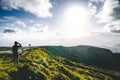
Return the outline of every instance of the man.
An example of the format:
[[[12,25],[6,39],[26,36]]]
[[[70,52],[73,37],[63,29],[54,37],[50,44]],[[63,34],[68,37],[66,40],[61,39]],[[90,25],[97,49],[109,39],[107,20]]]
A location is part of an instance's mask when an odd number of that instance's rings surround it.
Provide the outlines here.
[[[18,55],[19,56],[18,52],[18,48],[21,47],[22,47],[22,45],[16,41],[15,41],[13,46],[12,47],[13,57],[14,61],[14,65],[18,67],[18,64],[19,60],[17,59],[19,59]]]

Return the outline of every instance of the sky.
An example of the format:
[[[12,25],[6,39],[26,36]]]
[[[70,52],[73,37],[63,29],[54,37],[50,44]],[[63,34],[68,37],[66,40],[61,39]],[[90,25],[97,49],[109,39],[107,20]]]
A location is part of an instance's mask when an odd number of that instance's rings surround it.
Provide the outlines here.
[[[112,50],[114,52],[120,52],[120,0],[0,0],[0,46],[12,46],[14,41],[19,41],[22,45],[26,46],[30,44],[34,46],[55,45],[69,46],[84,45],[88,45],[107,48]]]

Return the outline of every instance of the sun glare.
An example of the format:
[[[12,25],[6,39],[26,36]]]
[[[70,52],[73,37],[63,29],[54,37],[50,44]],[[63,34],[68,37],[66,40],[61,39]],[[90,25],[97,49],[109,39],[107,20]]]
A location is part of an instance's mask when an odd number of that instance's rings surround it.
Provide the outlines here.
[[[70,24],[78,26],[78,25],[81,26],[85,25],[87,22],[87,13],[83,7],[77,6],[72,6],[70,7],[66,10],[64,18],[66,19],[64,19],[65,21],[66,22]]]
[[[83,7],[78,5],[73,5],[68,7],[67,7],[64,13],[63,19],[63,23],[64,31],[68,31],[67,32],[71,37],[72,35],[76,36],[74,35],[79,36],[85,36],[86,34],[85,35],[86,31],[85,33],[85,27],[88,23],[88,21],[89,19],[87,10]]]

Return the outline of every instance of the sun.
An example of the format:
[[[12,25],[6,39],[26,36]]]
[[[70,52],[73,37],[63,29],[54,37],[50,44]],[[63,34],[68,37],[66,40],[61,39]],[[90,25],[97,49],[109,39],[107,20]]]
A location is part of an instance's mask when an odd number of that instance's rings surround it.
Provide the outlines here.
[[[68,7],[65,12],[64,18],[65,22],[66,22],[73,25],[79,25],[80,26],[81,25],[82,26],[86,24],[87,22],[87,18],[88,20],[87,15],[88,15],[86,10],[84,10],[86,9],[82,7],[77,5],[73,5],[73,6]]]
[[[71,5],[67,7],[64,12],[63,19],[63,25],[62,26],[64,27],[64,31],[70,35],[70,36],[75,35],[73,36],[77,35],[75,36],[79,35],[77,36],[82,36],[86,35],[84,31],[86,30],[84,30],[86,25],[87,25],[89,20],[88,11],[83,7],[79,5]]]

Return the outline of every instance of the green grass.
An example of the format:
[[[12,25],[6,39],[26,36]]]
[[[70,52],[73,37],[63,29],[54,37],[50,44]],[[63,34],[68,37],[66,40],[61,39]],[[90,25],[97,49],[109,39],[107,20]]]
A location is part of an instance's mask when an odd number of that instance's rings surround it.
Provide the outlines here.
[[[27,50],[20,54],[19,61],[19,67],[17,70],[16,66],[15,68],[12,60],[12,56],[7,54],[0,54],[0,80],[114,80],[114,78],[119,78],[120,80],[119,72],[114,72],[114,74],[109,74],[109,71],[108,73],[104,72],[105,71],[100,69],[96,69],[93,67],[86,66],[84,65],[79,63],[73,62],[65,58],[58,56],[52,54],[47,51],[46,49],[42,48],[34,48]],[[115,73],[119,75],[114,75]]]
[[[0,51],[12,50],[11,49],[13,48],[9,47],[0,47]]]

